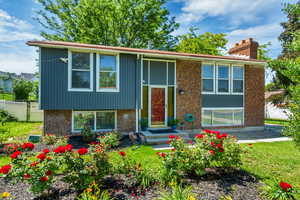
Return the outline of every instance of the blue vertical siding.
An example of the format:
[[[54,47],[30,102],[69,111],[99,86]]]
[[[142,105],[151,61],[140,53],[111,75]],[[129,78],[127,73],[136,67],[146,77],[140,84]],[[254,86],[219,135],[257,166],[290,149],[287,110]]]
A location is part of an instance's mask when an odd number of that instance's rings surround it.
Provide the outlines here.
[[[119,84],[120,92],[96,92],[96,53],[93,54],[94,64],[93,71],[94,69],[93,78],[94,90],[91,92],[72,92],[68,91],[68,64],[62,61],[61,58],[68,58],[68,49],[41,48],[41,108],[45,110],[58,110],[63,109],[86,110],[118,109],[135,109],[140,107],[140,89],[141,85],[140,74],[140,60],[137,60],[137,55],[120,54],[120,75]]]

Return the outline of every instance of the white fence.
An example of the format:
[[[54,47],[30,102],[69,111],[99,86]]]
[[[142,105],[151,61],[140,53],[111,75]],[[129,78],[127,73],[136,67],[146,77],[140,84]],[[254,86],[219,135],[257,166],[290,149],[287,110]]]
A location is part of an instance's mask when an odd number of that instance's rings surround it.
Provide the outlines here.
[[[37,102],[18,102],[10,101],[0,100],[0,109],[6,110],[7,111],[11,114],[15,116],[20,121],[43,121],[43,111],[38,109],[40,108],[39,107]]]

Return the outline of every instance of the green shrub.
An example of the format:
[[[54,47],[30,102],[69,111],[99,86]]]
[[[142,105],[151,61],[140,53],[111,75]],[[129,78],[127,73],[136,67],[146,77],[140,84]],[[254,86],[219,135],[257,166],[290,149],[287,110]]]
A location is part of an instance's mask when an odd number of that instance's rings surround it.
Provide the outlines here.
[[[117,147],[120,143],[120,135],[119,133],[114,131],[115,132],[109,132],[104,134],[106,135],[99,136],[98,139],[101,144],[105,144],[106,145],[110,148],[112,148]]]
[[[18,100],[28,100],[29,98],[30,93],[33,91],[33,83],[29,81],[23,80],[19,80],[14,83],[13,91],[15,95],[15,99]]]
[[[43,143],[48,144],[46,145],[51,145],[55,144],[57,140],[57,136],[53,134],[45,134],[47,135],[43,136]]]
[[[177,136],[169,135],[170,144],[173,148],[171,153],[157,153],[163,159],[162,181],[165,182],[174,181],[178,181],[182,175],[199,176],[204,174],[206,168],[219,167],[223,168],[238,167],[242,164],[241,159],[241,155],[243,151],[239,144],[238,145],[235,137],[228,136],[227,134],[221,134],[220,132],[208,130],[206,130],[201,134],[197,134],[195,138],[196,142],[193,148],[189,148],[188,144],[185,143],[183,139]]]
[[[192,187],[185,187],[185,188],[180,185],[175,184],[175,185],[171,187],[171,191],[165,191],[161,193],[161,197],[157,199],[162,200],[196,200],[195,196],[196,195],[192,193]]]
[[[94,182],[86,189],[85,189],[83,193],[81,193],[77,199],[78,200],[112,200],[112,199],[107,191],[101,191],[96,183]]]
[[[8,122],[17,121],[18,119],[13,115],[8,112],[8,111],[0,109],[0,122],[2,125],[6,122]]]

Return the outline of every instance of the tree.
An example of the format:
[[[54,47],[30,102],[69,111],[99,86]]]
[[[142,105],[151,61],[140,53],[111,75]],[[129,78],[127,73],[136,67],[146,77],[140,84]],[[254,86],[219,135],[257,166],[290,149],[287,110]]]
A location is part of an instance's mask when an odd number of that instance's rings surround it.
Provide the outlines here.
[[[189,33],[179,36],[180,41],[176,47],[176,51],[180,52],[191,53],[202,54],[219,55],[223,55],[222,50],[226,49],[225,45],[226,45],[228,41],[225,37],[226,35],[222,33],[216,34],[208,32],[199,35],[196,33],[197,29],[195,28],[190,28],[190,29]]]
[[[282,53],[280,57],[291,58],[295,58],[300,56],[300,52],[290,48],[291,43],[295,40],[295,32],[299,30],[300,30],[300,1],[298,1],[298,2],[294,4],[290,4],[290,3],[284,5],[284,8],[281,10],[287,15],[288,21],[286,22],[281,23],[282,28],[283,26],[284,31],[280,34],[279,39],[281,41],[283,50],[282,49]]]
[[[13,91],[15,95],[15,100],[28,100],[29,98],[30,93],[33,91],[33,83],[29,81],[23,80],[17,80],[14,85],[13,90]]]
[[[170,34],[178,28],[179,24],[175,22],[175,18],[169,16],[169,12],[164,6],[167,0],[76,0],[38,0],[43,9],[39,11],[37,21],[48,31],[42,31],[41,34],[45,39],[54,40],[69,41],[86,43],[139,48],[164,49],[172,49],[176,42],[176,38]]]
[[[277,58],[280,60],[273,60],[268,63],[272,71],[276,73],[273,81],[277,86],[277,87],[288,91],[285,93],[286,95],[282,97],[287,100],[290,96],[290,91],[287,89],[296,84],[295,80],[291,79],[285,72],[290,66],[285,64],[287,63],[282,60],[288,59],[292,59],[296,58],[300,56],[300,51],[292,47],[290,43],[295,42],[296,32],[300,30],[300,2],[293,4],[286,4],[282,10],[287,16],[288,20],[289,21],[281,23],[284,30],[279,37],[283,49],[281,55]]]
[[[278,59],[279,65],[285,66],[285,67],[281,72],[292,80],[294,84],[291,84],[288,89],[290,93],[289,108],[291,112],[291,114],[289,117],[289,125],[285,128],[284,133],[288,136],[292,136],[297,146],[300,148],[300,57],[298,57],[294,59],[288,58],[290,59]],[[295,34],[295,39],[294,40],[289,47],[290,48],[295,51],[300,51],[300,31]]]
[[[269,46],[270,48],[271,44],[270,42],[269,42],[264,44],[259,45],[258,49],[258,53],[257,58],[258,60],[262,60],[269,61],[273,59],[267,54],[270,52]]]

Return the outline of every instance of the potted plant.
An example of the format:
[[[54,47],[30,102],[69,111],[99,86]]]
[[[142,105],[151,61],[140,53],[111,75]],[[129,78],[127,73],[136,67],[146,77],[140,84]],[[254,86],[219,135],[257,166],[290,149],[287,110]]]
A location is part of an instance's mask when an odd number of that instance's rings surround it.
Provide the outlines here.
[[[144,131],[146,131],[148,126],[148,119],[146,118],[142,118],[140,121],[141,126],[141,130]]]
[[[174,131],[176,129],[178,124],[180,121],[178,119],[174,118],[169,121],[169,125]]]

